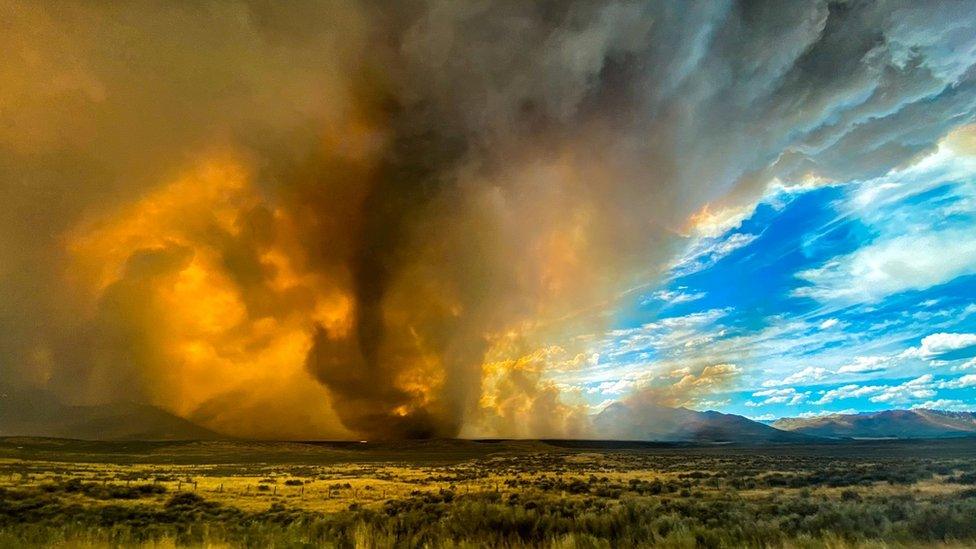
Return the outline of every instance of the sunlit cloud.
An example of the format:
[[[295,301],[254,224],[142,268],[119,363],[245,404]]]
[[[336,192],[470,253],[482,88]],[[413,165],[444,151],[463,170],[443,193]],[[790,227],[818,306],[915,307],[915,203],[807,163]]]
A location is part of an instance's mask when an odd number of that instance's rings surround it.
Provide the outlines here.
[[[786,10],[758,10],[751,6],[625,3],[412,3],[391,8],[340,0],[264,7],[234,0],[202,9],[190,4],[25,3],[10,9],[4,26],[0,138],[0,382],[19,390],[42,390],[65,403],[95,405],[131,400],[233,436],[299,438],[505,436],[582,436],[593,433],[589,417],[617,401],[777,414],[841,400],[855,408],[967,402],[968,378],[947,376],[973,367],[976,264],[976,75],[971,68],[976,33],[942,33],[945,21],[973,22],[954,5],[800,4]]]

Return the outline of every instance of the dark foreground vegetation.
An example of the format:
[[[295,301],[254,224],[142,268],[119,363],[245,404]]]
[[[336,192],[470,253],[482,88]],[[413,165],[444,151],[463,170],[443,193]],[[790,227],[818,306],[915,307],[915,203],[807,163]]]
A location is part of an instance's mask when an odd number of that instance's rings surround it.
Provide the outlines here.
[[[408,452],[395,461],[364,464],[337,458],[331,463],[314,452],[304,464],[249,463],[245,465],[61,462],[7,458],[0,461],[0,547],[46,545],[82,546],[223,544],[253,547],[480,547],[484,546],[603,547],[759,547],[976,546],[976,459],[969,441],[914,446],[890,443],[845,457],[837,448],[751,448],[569,448],[547,445],[512,447],[502,444],[484,456],[441,463],[415,463]]]

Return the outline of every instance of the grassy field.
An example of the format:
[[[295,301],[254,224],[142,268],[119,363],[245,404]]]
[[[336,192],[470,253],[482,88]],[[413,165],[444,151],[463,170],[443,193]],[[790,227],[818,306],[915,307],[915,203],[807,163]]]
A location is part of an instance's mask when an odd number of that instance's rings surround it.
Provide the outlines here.
[[[966,547],[976,545],[976,440],[858,442],[800,446],[745,447],[555,441],[439,441],[398,443],[98,442],[0,438],[0,547],[67,546],[434,547],[619,547],[642,546],[683,547]]]

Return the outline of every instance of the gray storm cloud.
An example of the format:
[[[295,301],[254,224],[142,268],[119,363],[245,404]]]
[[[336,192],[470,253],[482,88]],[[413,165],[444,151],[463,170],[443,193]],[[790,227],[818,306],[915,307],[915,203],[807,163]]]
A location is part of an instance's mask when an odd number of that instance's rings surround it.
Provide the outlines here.
[[[755,202],[771,180],[798,181],[811,177],[841,181],[874,176],[919,157],[955,126],[972,122],[976,103],[976,11],[972,2],[537,2],[313,2],[285,5],[262,2],[96,4],[1,2],[5,61],[0,68],[0,375],[11,392],[41,387],[72,403],[137,399],[219,430],[245,436],[453,436],[472,424],[504,437],[517,424],[539,425],[528,436],[577,432],[576,421],[539,422],[546,415],[579,416],[544,383],[545,345],[567,345],[577,331],[600,329],[600,314],[621,291],[650,280],[672,253],[679,234],[702,207],[735,208]]]

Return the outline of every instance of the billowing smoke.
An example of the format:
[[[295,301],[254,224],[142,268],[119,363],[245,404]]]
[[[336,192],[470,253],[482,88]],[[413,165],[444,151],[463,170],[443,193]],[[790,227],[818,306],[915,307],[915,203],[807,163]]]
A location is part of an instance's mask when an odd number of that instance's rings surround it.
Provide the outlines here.
[[[288,4],[244,0],[232,2],[118,4],[1,2],[0,129],[0,378],[14,390],[43,387],[68,402],[146,402],[228,434],[264,437],[411,437],[477,435],[559,436],[583,433],[587,427],[581,407],[545,378],[547,368],[585,367],[585,342],[573,336],[599,331],[620,292],[652,280],[702,212],[730,211],[752,204],[773,180],[786,185],[869,177],[914,160],[954,127],[972,121],[976,99],[976,12],[970,2],[807,2],[785,6],[777,2],[307,2]]]

